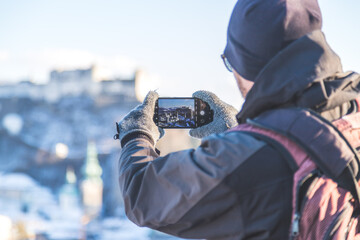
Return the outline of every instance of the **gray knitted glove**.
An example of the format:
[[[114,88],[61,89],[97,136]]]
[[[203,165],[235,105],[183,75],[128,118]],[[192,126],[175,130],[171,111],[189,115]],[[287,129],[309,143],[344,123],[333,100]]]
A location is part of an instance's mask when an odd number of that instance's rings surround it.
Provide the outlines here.
[[[195,92],[192,96],[200,99],[208,103],[210,107],[214,112],[214,116],[212,122],[201,127],[196,128],[189,131],[190,136],[197,138],[201,138],[217,133],[221,133],[232,127],[237,126],[236,115],[239,112],[234,107],[222,101],[213,93],[206,91],[202,90]]]
[[[120,141],[123,146],[123,139],[128,138],[132,136],[144,135],[150,138],[154,145],[164,134],[164,130],[156,126],[153,120],[154,111],[156,100],[158,99],[158,95],[155,91],[150,91],[145,98],[143,103],[139,105],[134,109],[127,114],[118,124],[118,133],[117,137]],[[130,138],[126,140],[131,140]]]

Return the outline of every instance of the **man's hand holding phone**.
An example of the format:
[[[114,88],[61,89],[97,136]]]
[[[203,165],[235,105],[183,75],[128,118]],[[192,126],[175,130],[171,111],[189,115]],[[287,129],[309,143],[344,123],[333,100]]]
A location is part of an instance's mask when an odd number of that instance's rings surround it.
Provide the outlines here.
[[[213,121],[203,126],[197,128],[191,129],[189,133],[191,137],[198,138],[202,138],[206,137],[210,135],[224,132],[230,128],[237,126],[236,115],[239,112],[234,107],[226,103],[221,100],[213,93],[208,91],[201,90],[196,92],[192,95],[195,99],[196,98],[200,99],[208,104],[213,112]]]
[[[155,108],[154,121],[156,125],[162,128],[191,128],[190,133],[189,131],[190,136],[197,138],[202,138],[214,133],[219,133],[223,132],[237,124],[236,118],[237,110],[232,106],[222,101],[213,93],[201,90],[194,93],[192,98],[160,98],[156,101]]]

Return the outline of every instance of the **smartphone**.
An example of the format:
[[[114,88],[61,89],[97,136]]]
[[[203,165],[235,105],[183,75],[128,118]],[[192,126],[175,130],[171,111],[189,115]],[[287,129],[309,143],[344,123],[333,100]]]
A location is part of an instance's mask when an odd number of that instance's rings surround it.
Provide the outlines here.
[[[205,125],[209,123],[213,120],[213,112],[207,103],[197,98],[159,98],[156,103],[155,108],[154,118],[153,118],[156,125],[162,128],[196,128]]]

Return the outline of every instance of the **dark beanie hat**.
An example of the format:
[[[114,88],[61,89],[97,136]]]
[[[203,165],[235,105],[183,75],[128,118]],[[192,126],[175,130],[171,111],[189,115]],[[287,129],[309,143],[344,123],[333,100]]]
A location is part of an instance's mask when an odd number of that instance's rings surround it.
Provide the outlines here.
[[[286,47],[291,42],[315,30],[321,29],[322,23],[322,19],[320,9],[317,0],[239,0],[235,6],[229,23],[227,37],[227,44],[224,53],[232,67],[244,78],[253,81],[260,71],[269,61],[273,57],[282,49]]]

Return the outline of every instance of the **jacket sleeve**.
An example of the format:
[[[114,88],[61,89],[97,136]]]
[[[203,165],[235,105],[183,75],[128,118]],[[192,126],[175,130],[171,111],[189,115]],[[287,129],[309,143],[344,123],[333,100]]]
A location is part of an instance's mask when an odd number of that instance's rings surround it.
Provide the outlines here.
[[[171,153],[162,157],[158,155],[149,141],[140,138],[132,140],[125,145],[121,153],[119,168],[119,182],[124,201],[126,214],[131,221],[140,226],[145,226],[180,237],[193,238],[219,238],[224,239],[225,235],[237,234],[241,229],[238,223],[234,224],[235,214],[242,214],[229,210],[239,203],[234,192],[223,183],[224,179],[247,159],[262,147],[264,143],[255,139],[248,135],[238,132],[229,132],[223,134],[211,136],[205,139],[197,149],[192,149]]]

